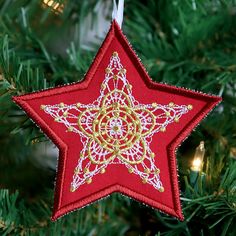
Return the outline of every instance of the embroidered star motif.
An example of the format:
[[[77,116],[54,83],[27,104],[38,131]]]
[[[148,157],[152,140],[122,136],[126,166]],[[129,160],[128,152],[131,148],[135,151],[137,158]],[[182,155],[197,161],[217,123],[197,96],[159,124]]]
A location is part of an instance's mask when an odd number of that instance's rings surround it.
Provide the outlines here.
[[[126,166],[129,172],[138,175],[141,179],[143,183],[148,183],[161,192],[165,190],[160,179],[160,169],[154,164],[155,153],[150,150],[150,143],[153,135],[158,132],[165,132],[168,125],[173,122],[179,122],[181,116],[193,109],[192,105],[178,105],[170,101],[168,105],[162,105],[155,102],[151,104],[141,104],[136,100],[132,94],[132,86],[128,81],[126,77],[126,70],[121,63],[120,59],[117,52],[113,52],[109,65],[105,70],[105,78],[101,86],[100,95],[97,100],[92,103],[87,105],[79,103],[68,105],[62,103],[54,105],[41,105],[41,109],[53,117],[55,121],[64,124],[69,132],[73,132],[80,135],[83,146],[78,163],[74,171],[73,179],[71,183],[71,191],[73,192],[86,182],[88,184],[92,183],[93,177],[98,174],[104,174],[108,165],[113,164],[122,164]]]

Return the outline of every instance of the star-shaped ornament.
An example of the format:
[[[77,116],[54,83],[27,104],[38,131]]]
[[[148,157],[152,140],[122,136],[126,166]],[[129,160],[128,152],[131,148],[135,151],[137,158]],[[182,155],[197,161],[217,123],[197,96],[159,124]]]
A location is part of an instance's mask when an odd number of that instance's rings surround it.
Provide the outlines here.
[[[21,96],[14,97],[14,101],[22,107],[28,114],[54,142],[60,150],[54,205],[53,220],[71,211],[85,206],[114,192],[119,192],[160,210],[166,213],[183,220],[183,216],[180,204],[175,152],[181,141],[187,137],[191,131],[221,99],[217,97],[157,83],[152,82],[141,63],[127,41],[118,25],[114,19],[109,32],[94,61],[82,82]]]

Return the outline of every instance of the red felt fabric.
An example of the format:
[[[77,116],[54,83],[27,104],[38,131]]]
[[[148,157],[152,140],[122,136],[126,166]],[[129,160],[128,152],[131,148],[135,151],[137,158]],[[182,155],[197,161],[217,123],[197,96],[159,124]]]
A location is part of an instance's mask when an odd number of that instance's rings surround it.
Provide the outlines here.
[[[183,220],[183,216],[180,203],[175,152],[181,141],[187,137],[191,131],[221,99],[221,98],[167,85],[152,82],[141,63],[127,41],[117,23],[113,21],[108,34],[88,72],[82,82],[20,96],[13,97],[14,101],[22,107],[26,112],[59,148],[60,152],[56,182],[54,201],[54,207],[52,221],[71,211],[85,206],[106,196],[114,192],[119,192],[160,210],[166,213]],[[88,184],[82,185],[76,192],[70,192],[70,184],[79,156],[82,146],[79,135],[75,133],[65,132],[65,128],[61,123],[54,122],[53,118],[40,109],[40,105],[45,104],[49,104],[53,105],[62,102],[66,104],[73,104],[79,102],[85,104],[93,102],[99,95],[101,83],[104,79],[104,71],[109,63],[110,56],[114,50],[118,52],[123,65],[127,70],[127,78],[133,86],[133,95],[140,103],[149,104],[153,102],[157,102],[161,104],[167,104],[172,101],[177,104],[192,104],[194,109],[186,115],[181,118],[181,122],[169,124],[165,133],[160,132],[155,134],[151,144],[151,148],[156,155],[155,160],[158,167],[161,171],[161,180],[165,188],[165,192],[160,192],[154,189],[152,185],[144,184],[140,180],[139,176],[130,174],[124,165],[112,165],[108,167],[105,174],[95,176],[92,184]]]

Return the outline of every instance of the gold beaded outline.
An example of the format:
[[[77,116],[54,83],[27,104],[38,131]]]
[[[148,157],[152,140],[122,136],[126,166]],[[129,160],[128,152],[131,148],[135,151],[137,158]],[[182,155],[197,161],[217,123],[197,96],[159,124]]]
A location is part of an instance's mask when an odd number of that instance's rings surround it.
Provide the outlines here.
[[[109,96],[113,94],[114,93],[121,93],[126,98],[128,105],[129,109],[130,108],[132,107],[132,103],[130,99],[126,93],[121,90],[117,89],[115,89],[105,95],[102,101],[101,106],[102,107],[106,107],[106,104],[105,103],[108,97]]]
[[[94,140],[92,139],[90,139],[88,143],[88,157],[93,164],[107,164],[105,163],[109,162],[117,156],[114,154],[110,155],[112,156],[102,161],[98,160],[100,161],[94,159],[93,156],[92,154],[91,156],[91,145]]]
[[[121,154],[125,151],[122,150],[122,153],[118,156],[125,162],[131,164],[138,164],[142,163],[146,156],[147,151],[146,146],[146,145],[145,141],[141,138],[139,140],[141,144],[142,142],[143,148],[143,153],[142,157],[138,160],[132,161],[127,158],[126,158]],[[132,148],[134,145],[131,147]]]
[[[156,125],[156,116],[153,114],[154,113],[145,108],[134,108],[133,111],[135,111],[139,110],[144,111],[150,114],[151,118],[152,118],[152,122],[151,122],[152,124],[148,131],[144,132],[145,133],[141,132],[141,136],[145,137],[146,136],[150,134],[152,132]]]
[[[141,126],[136,124],[134,118],[130,115],[132,114],[125,113],[125,111],[121,111],[133,121],[132,123],[134,127],[134,130],[137,130],[137,127],[138,127],[138,131],[136,133],[132,134],[132,139],[128,140],[125,144],[120,145],[120,147],[125,146],[129,146],[130,143],[132,143],[132,140],[136,135],[138,133],[140,133],[141,129]],[[96,132],[95,127],[97,125],[100,127],[103,125],[101,125],[104,118],[110,113],[114,112],[114,110],[112,110],[108,112],[109,113],[103,115],[99,121],[99,124],[93,124],[93,131]],[[99,137],[107,144],[111,146],[112,146],[111,144],[107,142],[107,141],[100,132],[102,131],[99,128]],[[136,115],[136,113],[133,113],[133,114],[138,121],[139,119]],[[97,137],[95,137],[98,142],[100,143],[100,140],[97,139]],[[114,150],[112,149],[106,148],[110,151]],[[129,148],[124,148],[124,150],[131,149]],[[126,138],[128,134],[128,132],[127,131],[127,135],[123,137]],[[114,117],[112,117],[109,119],[114,119]],[[107,128],[105,125],[105,130],[107,130]],[[125,118],[121,117],[119,118],[123,119]],[[96,120],[98,117],[97,115]],[[107,121],[106,125],[108,123]]]
[[[94,108],[90,107],[92,108],[87,108],[87,109],[83,111],[79,114],[77,123],[80,130],[84,135],[89,137],[92,138],[93,136],[93,134],[88,133],[83,127],[81,124],[81,119],[84,115],[86,117],[85,113],[89,111],[97,111],[101,110],[98,108]]]

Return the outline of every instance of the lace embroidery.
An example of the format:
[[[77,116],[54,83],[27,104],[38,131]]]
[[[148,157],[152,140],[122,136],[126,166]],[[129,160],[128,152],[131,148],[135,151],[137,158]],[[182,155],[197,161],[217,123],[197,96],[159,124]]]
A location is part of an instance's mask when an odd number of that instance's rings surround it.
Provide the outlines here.
[[[173,122],[178,122],[182,115],[186,113],[193,108],[192,105],[178,105],[171,101],[168,105],[162,105],[155,102],[151,104],[141,104],[132,96],[132,86],[126,78],[126,70],[121,63],[117,52],[114,52],[110,58],[110,62],[105,71],[105,79],[101,85],[100,96],[92,104],[82,104],[80,103],[69,105],[62,103],[54,105],[41,105],[41,109],[53,117],[56,122],[62,123],[67,127],[67,131],[79,134],[83,145],[73,177],[70,190],[73,192],[85,183],[90,184],[96,174],[105,174],[107,166],[112,164],[121,165],[125,165],[129,172],[137,175],[141,178],[143,183],[148,183],[161,192],[163,192],[164,188],[160,179],[160,171],[155,164],[155,155],[150,148],[153,135],[158,132],[165,132],[168,125]]]

